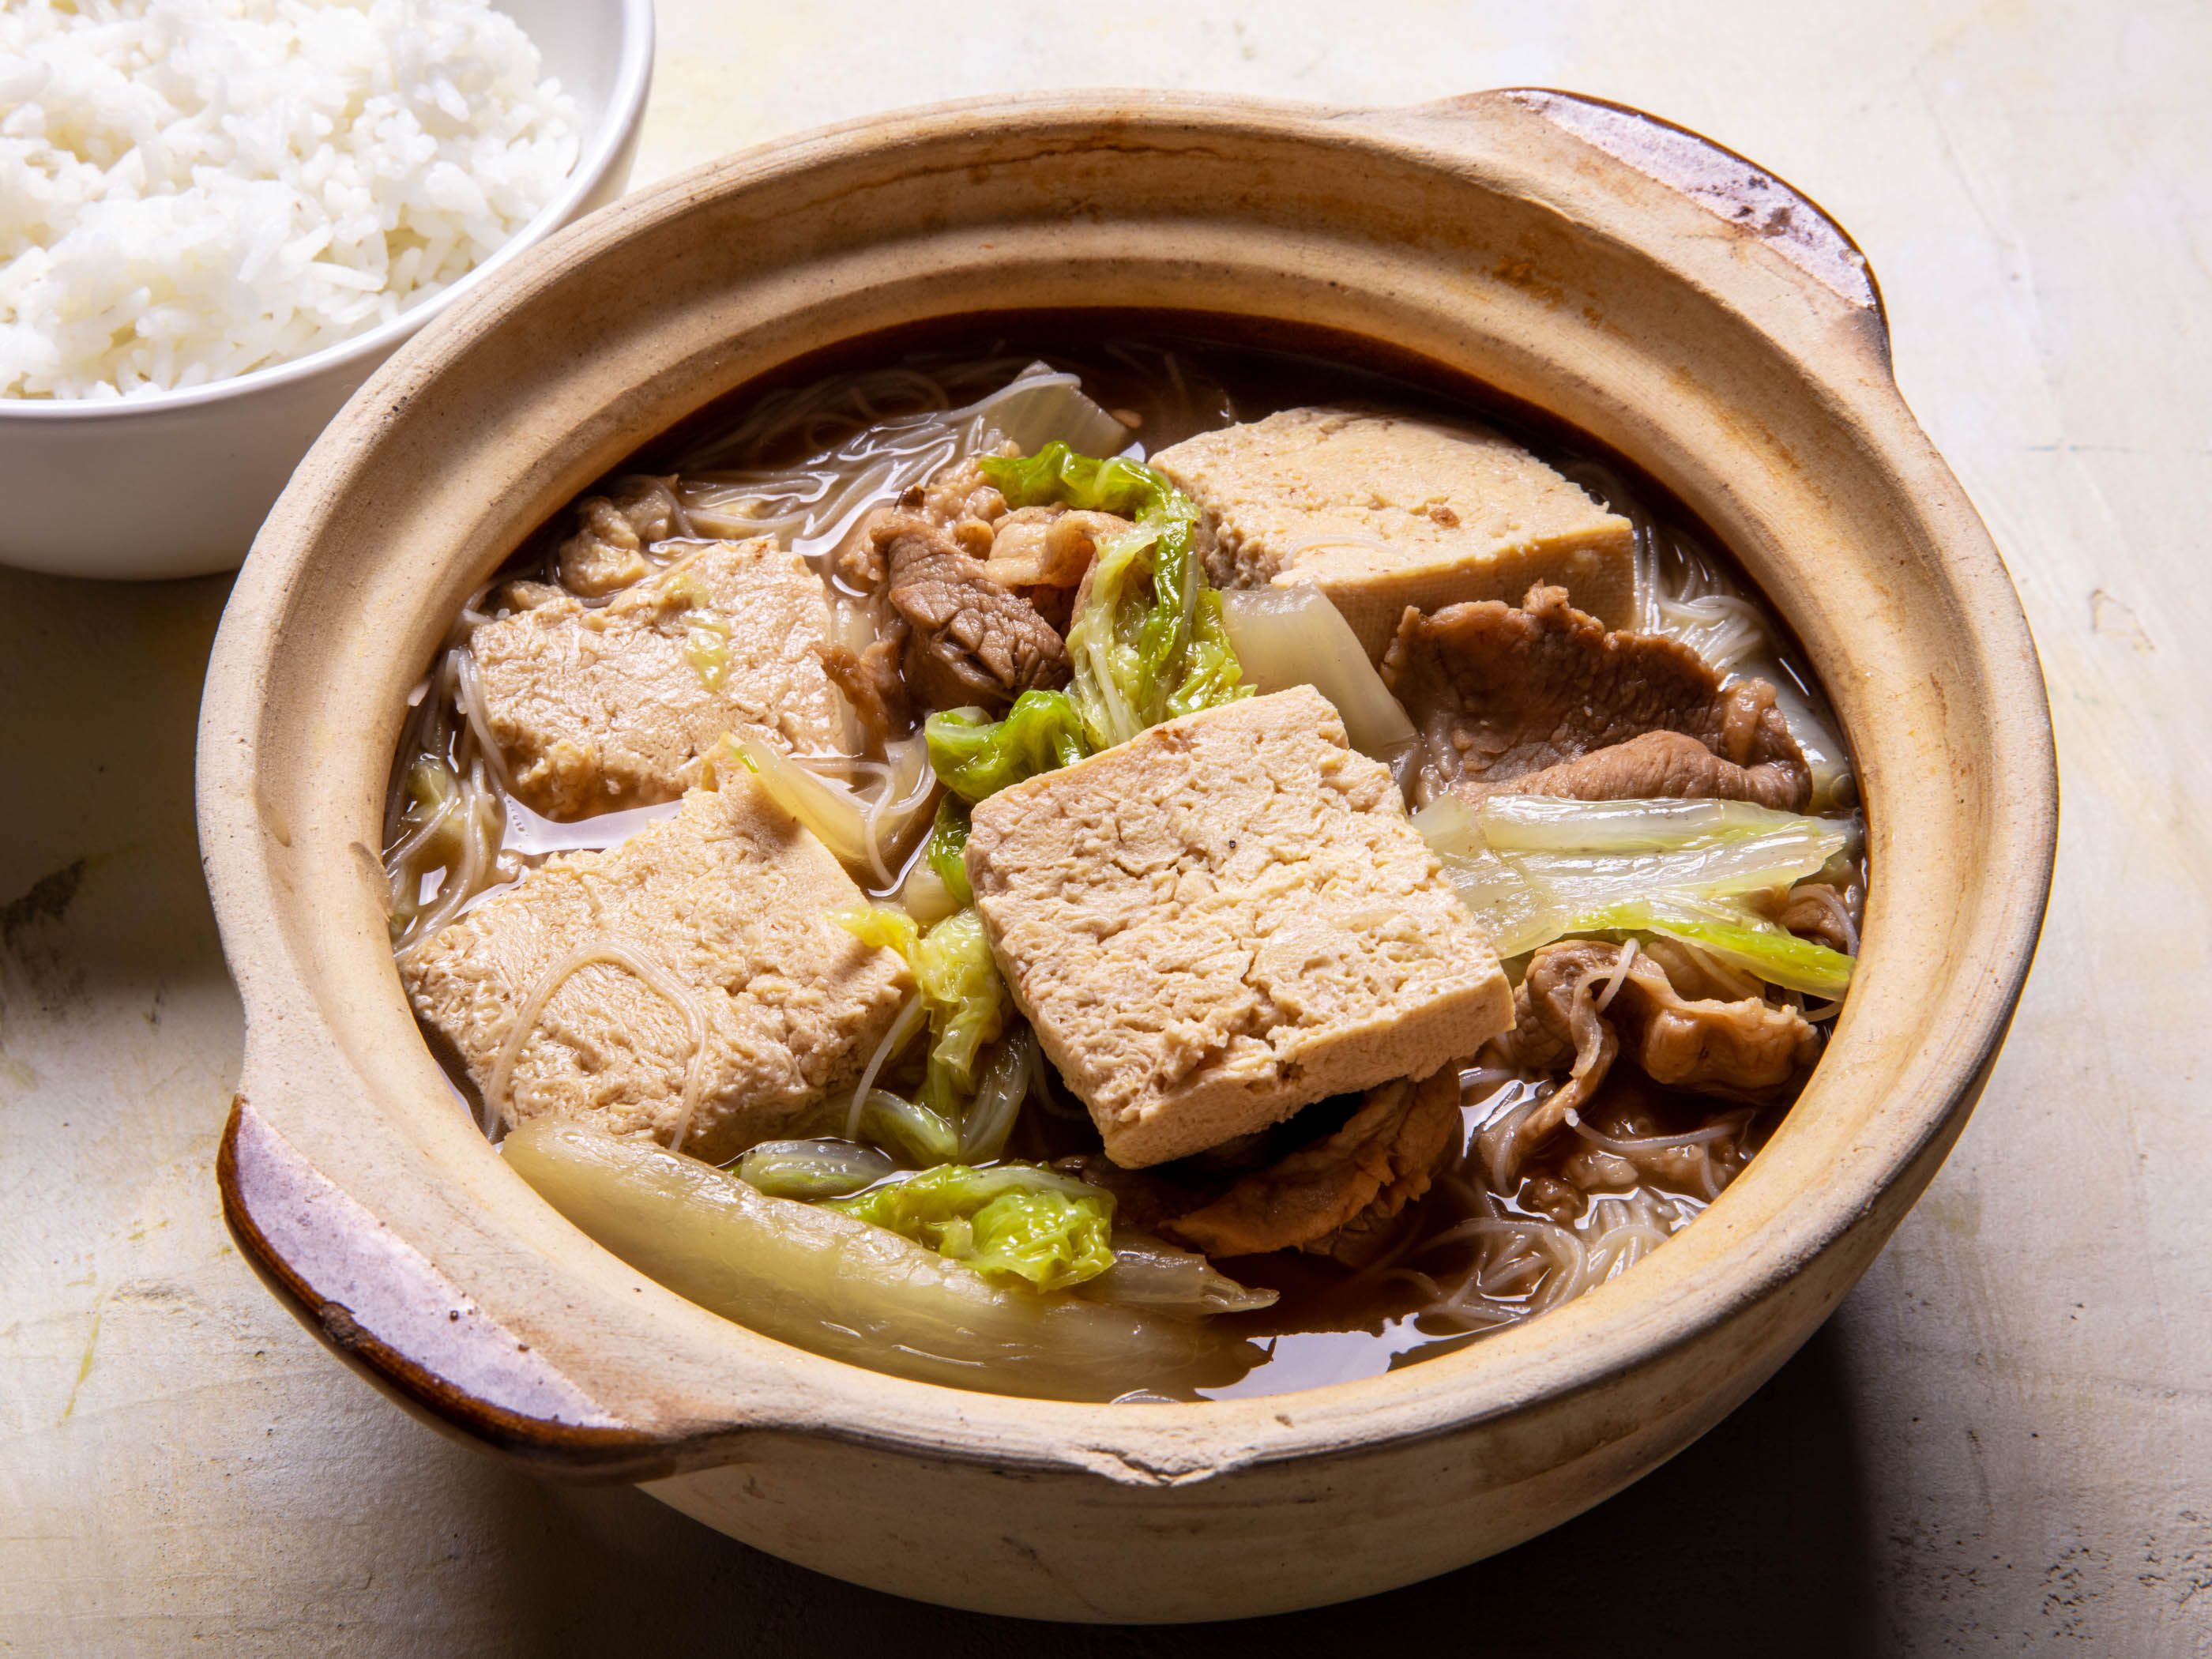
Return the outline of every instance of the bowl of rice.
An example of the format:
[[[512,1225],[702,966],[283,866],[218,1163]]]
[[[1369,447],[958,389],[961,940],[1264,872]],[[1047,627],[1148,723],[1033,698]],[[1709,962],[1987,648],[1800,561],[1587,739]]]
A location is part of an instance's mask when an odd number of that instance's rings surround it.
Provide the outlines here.
[[[0,9],[0,491],[12,507],[0,528],[0,562],[55,574],[132,580],[185,576],[236,568],[297,462],[348,398],[410,335],[533,243],[620,193],[627,179],[651,72],[652,0],[361,0],[352,4],[260,0],[31,0]]]

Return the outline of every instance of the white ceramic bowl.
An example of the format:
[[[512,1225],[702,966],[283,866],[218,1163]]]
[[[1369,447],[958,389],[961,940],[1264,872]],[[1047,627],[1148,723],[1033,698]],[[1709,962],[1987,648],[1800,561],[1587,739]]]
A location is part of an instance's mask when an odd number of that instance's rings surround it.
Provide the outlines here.
[[[119,401],[0,399],[0,496],[9,507],[0,520],[0,563],[59,574],[134,580],[184,577],[237,568],[297,462],[354,392],[406,338],[531,246],[621,193],[627,181],[650,79],[653,33],[653,0],[495,0],[540,46],[545,70],[576,97],[582,129],[578,164],[559,193],[524,229],[459,283],[386,325],[322,351],[210,386]]]

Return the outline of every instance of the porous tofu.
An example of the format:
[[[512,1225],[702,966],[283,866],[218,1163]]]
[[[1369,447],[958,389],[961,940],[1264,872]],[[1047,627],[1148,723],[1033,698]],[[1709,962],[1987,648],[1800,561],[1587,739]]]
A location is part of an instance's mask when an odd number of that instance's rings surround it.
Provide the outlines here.
[[[896,953],[864,946],[826,914],[863,897],[833,856],[738,771],[687,796],[680,810],[607,851],[562,854],[478,904],[400,961],[402,977],[418,1015],[510,1125],[551,1112],[585,1118],[613,1133],[670,1139],[680,1122],[688,1076],[696,1065],[696,1108],[683,1148],[720,1161],[759,1139],[795,1132],[842,1101],[911,989],[911,976]],[[525,1018],[529,1024],[501,1078],[501,1056]]]
[[[515,794],[533,811],[563,819],[676,799],[697,776],[702,758],[726,732],[763,736],[795,752],[829,752],[848,749],[847,714],[817,651],[829,639],[830,613],[825,586],[798,555],[763,539],[717,543],[593,608],[566,594],[478,627],[471,641],[483,714],[506,762]]]
[[[1379,660],[1407,606],[1425,611],[1465,600],[1516,599],[1537,581],[1567,587],[1577,607],[1619,629],[1632,623],[1633,526],[1511,441],[1480,427],[1338,408],[1304,407],[1196,436],[1158,453],[1154,462],[1203,509],[1201,536],[1211,579],[1222,588],[1308,582],[1321,587],[1345,616],[1372,659]]]
[[[1389,769],[1351,750],[1336,710],[1311,688],[1297,688],[1173,720],[1091,758],[1003,790],[975,807],[966,865],[994,951],[1014,997],[1060,1075],[1089,1108],[1111,1159],[1131,1169],[1186,1156],[1280,1121],[1312,1102],[1460,1061],[1511,1023],[1511,993],[1487,938],[1462,907],[1407,814]]]

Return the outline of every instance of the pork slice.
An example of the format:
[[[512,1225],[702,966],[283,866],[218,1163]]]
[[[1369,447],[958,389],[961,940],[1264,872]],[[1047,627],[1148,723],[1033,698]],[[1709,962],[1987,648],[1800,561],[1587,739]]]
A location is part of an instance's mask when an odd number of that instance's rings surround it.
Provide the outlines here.
[[[1004,441],[988,452],[969,456],[938,471],[927,482],[911,489],[899,505],[917,512],[964,546],[978,540],[988,543],[988,533],[979,538],[977,526],[986,532],[1008,513],[1008,505],[1000,493],[983,475],[981,460],[1018,457],[1019,447],[1010,441]],[[973,549],[980,556],[984,550],[980,544]]]
[[[1508,1174],[1595,1095],[1617,1058],[1625,1058],[1653,1081],[1668,1087],[1757,1103],[1777,1099],[1808,1071],[1819,1054],[1819,1034],[1797,1010],[1751,996],[1686,995],[1675,981],[1680,977],[1694,991],[1716,993],[1721,988],[1663,941],[1638,951],[1623,969],[1620,945],[1571,939],[1535,951],[1516,995],[1516,1026],[1494,1045],[1498,1057],[1529,1070],[1567,1073],[1558,1089],[1518,1125],[1501,1169]]]
[[[1330,1256],[1351,1267],[1364,1265],[1388,1246],[1396,1217],[1428,1190],[1435,1172],[1457,1139],[1460,1127],[1458,1068],[1448,1066],[1423,1080],[1396,1080],[1370,1090],[1356,1113],[1334,1133],[1233,1182],[1219,1197],[1158,1224],[1164,1236],[1211,1255],[1243,1255],[1293,1249]]]
[[[1686,647],[1661,636],[1607,630],[1601,622],[1573,608],[1564,588],[1537,585],[1516,609],[1498,600],[1456,605],[1427,616],[1408,610],[1381,665],[1384,681],[1404,704],[1425,738],[1425,784],[1479,804],[1492,793],[1529,793],[1589,799],[1686,797],[1744,799],[1781,810],[1802,811],[1811,798],[1811,772],[1765,681],[1748,680],[1724,689],[1712,668]]]
[[[1515,1177],[1522,1160],[1552,1136],[1569,1116],[1589,1104],[1610,1074],[1621,1047],[1619,1034],[1595,1010],[1594,991],[1613,965],[1613,958],[1600,954],[1613,947],[1577,939],[1538,951],[1515,994],[1515,1026],[1493,1045],[1506,1062],[1527,1070],[1562,1074],[1555,1089],[1516,1126],[1494,1176],[1507,1182]],[[1536,978],[1538,963],[1546,964],[1547,978]]]
[[[898,629],[877,639],[859,653],[842,643],[818,647],[821,663],[826,673],[854,709],[864,732],[879,745],[909,735],[913,723],[911,702],[901,665],[906,643],[904,629]]]
[[[896,510],[881,516],[871,532],[884,568],[890,606],[908,629],[904,657],[907,685],[933,708],[978,706],[1003,711],[1024,690],[1065,686],[1072,668],[1063,639],[1028,601],[996,581],[948,533],[919,514]]]
[[[1859,945],[1857,926],[1847,896],[1837,886],[1824,881],[1808,879],[1792,887],[1784,904],[1778,921],[1788,931],[1846,954],[1856,955]]]
[[[996,521],[985,569],[994,580],[1014,590],[1041,588],[1073,591],[1081,584],[1101,540],[1131,530],[1133,522],[1115,514],[1050,506],[1018,508]]]
[[[1058,1172],[1106,1190],[1115,1198],[1115,1226],[1157,1236],[1176,1218],[1218,1198],[1228,1184],[1228,1176],[1196,1169],[1189,1160],[1139,1170],[1125,1169],[1102,1151],[1059,1158],[1053,1166]]]
[[[1765,1100],[1809,1068],[1818,1052],[1818,1034],[1798,1010],[1753,996],[1728,1000],[1686,998],[1677,990],[1665,967],[1653,955],[1639,950],[1601,1016],[1621,1032],[1627,1057],[1654,1081],[1675,1088],[1756,1100]],[[1577,985],[1608,977],[1618,967],[1623,945],[1577,939],[1542,948],[1531,959],[1527,980],[1537,1018],[1555,1032],[1569,1027],[1568,1006]]]

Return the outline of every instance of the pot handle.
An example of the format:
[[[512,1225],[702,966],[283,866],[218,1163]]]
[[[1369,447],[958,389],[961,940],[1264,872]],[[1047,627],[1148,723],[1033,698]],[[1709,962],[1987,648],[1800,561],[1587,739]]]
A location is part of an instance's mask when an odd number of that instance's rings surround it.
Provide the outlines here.
[[[671,1474],[684,1465],[681,1437],[653,1432],[599,1401],[489,1314],[316,1165],[254,1106],[242,1085],[217,1151],[217,1176],[226,1224],[244,1259],[307,1328],[358,1373],[429,1425],[544,1474],[584,1480],[635,1481]]]
[[[1509,88],[1418,106],[1417,110],[1443,114],[1503,102],[1542,118],[1644,176],[1666,185],[1741,234],[1761,241],[1830,294],[1867,315],[1886,357],[1889,344],[1888,325],[1878,283],[1863,250],[1837,221],[1809,197],[1750,159],[1686,127],[1632,106],[1582,94],[1541,88]]]

